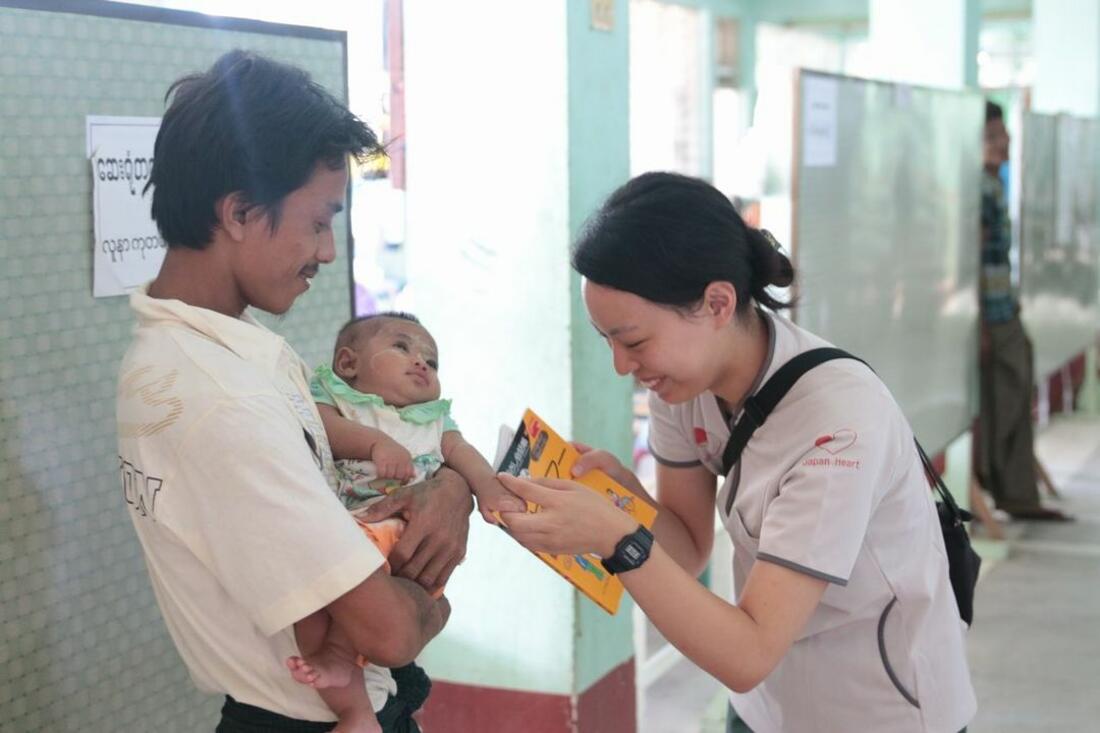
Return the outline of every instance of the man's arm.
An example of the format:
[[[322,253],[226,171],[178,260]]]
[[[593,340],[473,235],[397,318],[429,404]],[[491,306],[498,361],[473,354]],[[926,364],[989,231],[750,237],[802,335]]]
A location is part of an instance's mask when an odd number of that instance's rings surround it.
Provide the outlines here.
[[[326,609],[348,636],[357,652],[376,664],[389,667],[403,666],[414,660],[428,642],[442,630],[450,616],[450,604],[443,595],[437,601],[413,581],[388,575],[384,570],[377,570],[357,586],[328,605]]]

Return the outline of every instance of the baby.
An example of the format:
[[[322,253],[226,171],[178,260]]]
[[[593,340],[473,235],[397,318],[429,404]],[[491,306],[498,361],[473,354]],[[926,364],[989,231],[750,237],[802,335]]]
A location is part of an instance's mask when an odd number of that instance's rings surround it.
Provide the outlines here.
[[[331,368],[323,365],[316,370],[311,387],[337,463],[338,495],[354,516],[398,486],[430,478],[444,463],[461,474],[478,498],[506,493],[488,462],[463,439],[449,413],[450,401],[440,399],[437,348],[433,338],[412,314],[389,312],[353,319],[339,332]],[[319,611],[297,625],[297,641],[303,656],[286,660],[294,679],[313,686],[341,721],[336,729],[342,733],[380,731],[364,682],[364,673],[346,635],[331,621],[326,611]],[[359,524],[367,535],[387,557],[406,526],[398,517],[376,522]],[[372,667],[366,671],[373,679],[383,671]],[[427,589],[438,598],[443,589]]]

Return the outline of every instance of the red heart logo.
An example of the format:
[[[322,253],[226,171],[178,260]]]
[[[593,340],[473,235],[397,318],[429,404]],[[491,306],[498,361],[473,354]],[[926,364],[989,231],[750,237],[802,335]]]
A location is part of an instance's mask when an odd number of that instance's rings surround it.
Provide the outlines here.
[[[705,430],[696,426],[693,431],[694,435],[695,442],[700,445],[706,444],[707,440],[707,434]]]
[[[835,455],[845,450],[855,443],[857,436],[855,431],[848,429],[842,429],[830,435],[824,435],[816,439],[814,445],[828,452],[833,455]]]

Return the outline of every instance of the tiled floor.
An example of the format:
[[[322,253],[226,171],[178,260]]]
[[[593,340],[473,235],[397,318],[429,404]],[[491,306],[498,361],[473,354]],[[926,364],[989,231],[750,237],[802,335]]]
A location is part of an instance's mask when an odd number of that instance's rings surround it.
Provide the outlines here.
[[[1077,521],[1067,524],[1026,523],[1017,539],[1012,540],[1008,558],[996,565],[979,586],[975,623],[968,637],[972,676],[979,702],[979,713],[970,728],[971,733],[1029,733],[1043,731],[1100,731],[1100,463],[1100,418],[1072,416],[1057,420],[1038,438],[1038,452],[1063,496],[1054,504],[1074,514]]]
[[[1100,418],[1076,415],[1056,418],[1038,437],[1037,450],[1062,495],[1051,503],[1075,515],[1077,521],[1067,524],[1018,523],[1010,527],[1007,558],[990,564],[978,587],[975,622],[968,639],[972,676],[979,702],[979,714],[969,727],[970,733],[1044,733],[1048,731],[1100,731]],[[720,733],[724,731],[725,693],[715,681],[688,661],[679,661],[646,691],[640,733]]]

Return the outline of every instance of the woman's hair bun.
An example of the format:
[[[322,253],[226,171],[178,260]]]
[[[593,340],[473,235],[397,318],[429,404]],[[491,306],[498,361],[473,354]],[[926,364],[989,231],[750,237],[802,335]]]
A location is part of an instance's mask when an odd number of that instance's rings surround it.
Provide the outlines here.
[[[750,286],[754,300],[763,305],[774,310],[789,306],[789,303],[780,301],[767,292],[767,288],[772,287],[786,288],[794,282],[794,269],[790,260],[781,250],[781,246],[769,230],[746,227],[752,255],[753,277]]]

